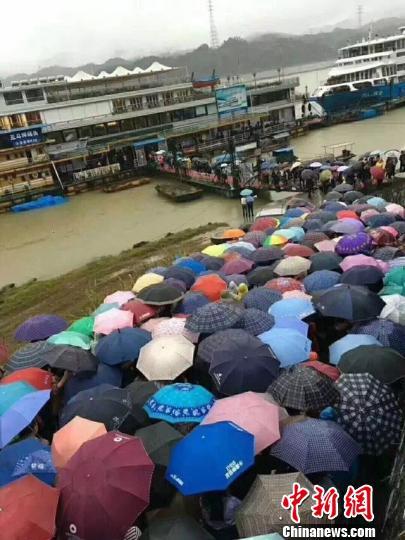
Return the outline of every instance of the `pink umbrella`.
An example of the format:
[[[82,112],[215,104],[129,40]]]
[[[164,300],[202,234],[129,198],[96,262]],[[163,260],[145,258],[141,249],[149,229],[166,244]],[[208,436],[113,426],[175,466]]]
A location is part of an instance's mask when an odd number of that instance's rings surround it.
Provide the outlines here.
[[[388,232],[395,238],[396,238],[399,236],[399,232],[394,228],[390,226],[382,226],[379,228]]]
[[[194,333],[186,329],[185,330],[186,318],[181,318],[175,317],[162,321],[152,329],[152,339],[160,336],[177,335],[182,335],[194,344],[198,342],[199,337],[199,333]]]
[[[108,335],[114,331],[120,329],[133,327],[133,313],[115,308],[114,308],[97,316],[96,316],[94,324],[94,332],[101,334]]]
[[[250,260],[243,258],[240,258],[231,260],[225,263],[221,270],[225,275],[240,274],[246,273],[250,271],[254,266],[254,262]]]
[[[255,439],[255,451],[257,455],[264,449],[280,439],[279,424],[279,407],[268,402],[253,392],[247,392],[241,394],[219,400],[217,400],[201,424],[211,424],[223,421],[230,421],[254,435]]]
[[[401,218],[405,218],[405,211],[404,207],[398,204],[392,203],[391,203],[386,206],[386,211],[400,216]]]
[[[379,269],[385,273],[389,271],[389,265],[383,261],[376,259],[372,257],[361,254],[346,257],[340,264],[340,266],[344,272],[345,272],[357,266],[371,266]]]
[[[320,252],[335,252],[336,244],[337,243],[332,240],[324,240],[315,244],[315,248]]]
[[[117,291],[114,293],[109,295],[104,299],[103,303],[107,304],[118,303],[120,307],[121,306],[125,304],[129,301],[135,298],[135,295],[130,291]]]
[[[379,215],[379,213],[381,213],[374,209],[370,209],[363,211],[360,216],[361,220],[365,223],[371,218],[377,215]]]
[[[142,324],[140,328],[147,331],[152,332],[161,322],[169,320],[169,317],[159,317],[157,318],[153,318]]]
[[[290,291],[286,291],[286,292],[282,294],[283,299],[294,298],[304,299],[311,300],[312,298],[313,297],[309,295],[302,291],[294,290]]]

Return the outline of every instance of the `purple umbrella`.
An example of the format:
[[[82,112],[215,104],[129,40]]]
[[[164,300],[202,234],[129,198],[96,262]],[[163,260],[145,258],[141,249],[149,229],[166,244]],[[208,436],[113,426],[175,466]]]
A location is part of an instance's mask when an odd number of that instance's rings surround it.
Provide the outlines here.
[[[310,419],[286,426],[279,441],[272,446],[271,451],[272,455],[284,461],[299,471],[306,474],[324,472],[348,471],[356,459],[362,452],[360,445],[342,428],[334,422],[315,419]]]
[[[266,236],[265,232],[261,231],[252,231],[247,233],[244,237],[244,241],[248,242],[252,244],[257,247],[261,246],[266,238]]]
[[[337,244],[335,249],[338,254],[342,256],[361,254],[367,254],[371,253],[373,247],[373,243],[372,238],[368,234],[363,232],[358,232],[360,233],[345,236],[341,238]]]
[[[67,329],[68,324],[65,320],[58,316],[52,315],[38,315],[27,320],[18,327],[15,333],[15,340],[22,342],[30,342],[46,340],[51,336]]]
[[[238,274],[243,274],[248,272],[252,269],[254,265],[253,261],[242,258],[238,258],[229,261],[225,263],[221,270],[225,275]]]
[[[338,221],[338,222],[331,226],[328,230],[339,234],[354,234],[360,232],[364,230],[364,225],[361,221],[354,219],[347,218]]]

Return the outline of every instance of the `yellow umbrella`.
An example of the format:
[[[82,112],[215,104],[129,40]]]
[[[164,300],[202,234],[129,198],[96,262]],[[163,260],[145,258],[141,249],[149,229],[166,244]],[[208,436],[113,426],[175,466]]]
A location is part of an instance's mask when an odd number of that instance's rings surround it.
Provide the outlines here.
[[[229,246],[226,242],[221,244],[215,245],[211,245],[206,248],[202,251],[203,254],[214,257],[222,257],[225,252]]]
[[[151,272],[152,273],[148,273],[144,274],[137,279],[132,289],[133,293],[138,293],[143,289],[151,285],[157,284],[162,282],[164,279],[164,277],[158,274]]]
[[[288,239],[285,237],[277,234],[273,234],[269,237],[267,237],[264,243],[264,247],[277,246],[284,245],[288,243]]]

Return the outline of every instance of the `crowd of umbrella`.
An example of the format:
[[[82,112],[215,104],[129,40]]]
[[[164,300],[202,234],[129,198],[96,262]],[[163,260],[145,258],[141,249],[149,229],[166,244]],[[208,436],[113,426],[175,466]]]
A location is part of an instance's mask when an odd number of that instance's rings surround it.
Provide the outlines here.
[[[122,540],[139,517],[171,504],[173,498],[225,491],[250,473],[250,488],[235,513],[239,538],[265,534],[267,538],[281,538],[282,526],[292,521],[279,502],[295,481],[313,491],[313,475],[329,475],[336,483],[354,480],[361,456],[383,456],[398,445],[402,428],[401,385],[405,377],[405,258],[404,254],[405,210],[378,197],[364,196],[343,183],[318,210],[306,200],[292,199],[283,218],[259,217],[247,232],[232,229],[221,231],[202,252],[176,259],[170,267],[155,267],[137,279],[131,291],[117,291],[106,297],[96,311],[70,324],[55,315],[38,315],[26,321],[15,332],[15,340],[26,343],[9,358],[0,389],[0,531],[7,531],[7,540],[28,539]],[[210,539],[212,534],[190,516],[148,520],[142,539]],[[48,444],[26,433],[35,424],[53,423]],[[258,458],[284,465],[276,474],[257,474]],[[62,394],[55,395],[53,383],[63,375],[68,375]],[[314,523],[310,513],[303,508],[303,522]],[[238,295],[228,295],[232,286]]]

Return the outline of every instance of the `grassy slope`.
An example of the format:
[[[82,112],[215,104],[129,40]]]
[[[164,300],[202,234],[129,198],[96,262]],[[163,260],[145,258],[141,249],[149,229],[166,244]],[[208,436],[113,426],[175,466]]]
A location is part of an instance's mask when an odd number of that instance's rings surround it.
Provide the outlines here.
[[[4,338],[13,351],[17,346],[12,337],[16,327],[29,317],[39,314],[57,314],[71,321],[90,313],[101,303],[106,295],[118,290],[130,290],[137,277],[153,266],[167,265],[177,256],[184,256],[196,251],[200,251],[202,246],[209,244],[209,232],[224,224],[210,224],[198,228],[185,230],[139,247],[124,251],[119,255],[100,258],[84,266],[59,277],[43,281],[35,281],[0,293],[0,338]]]

